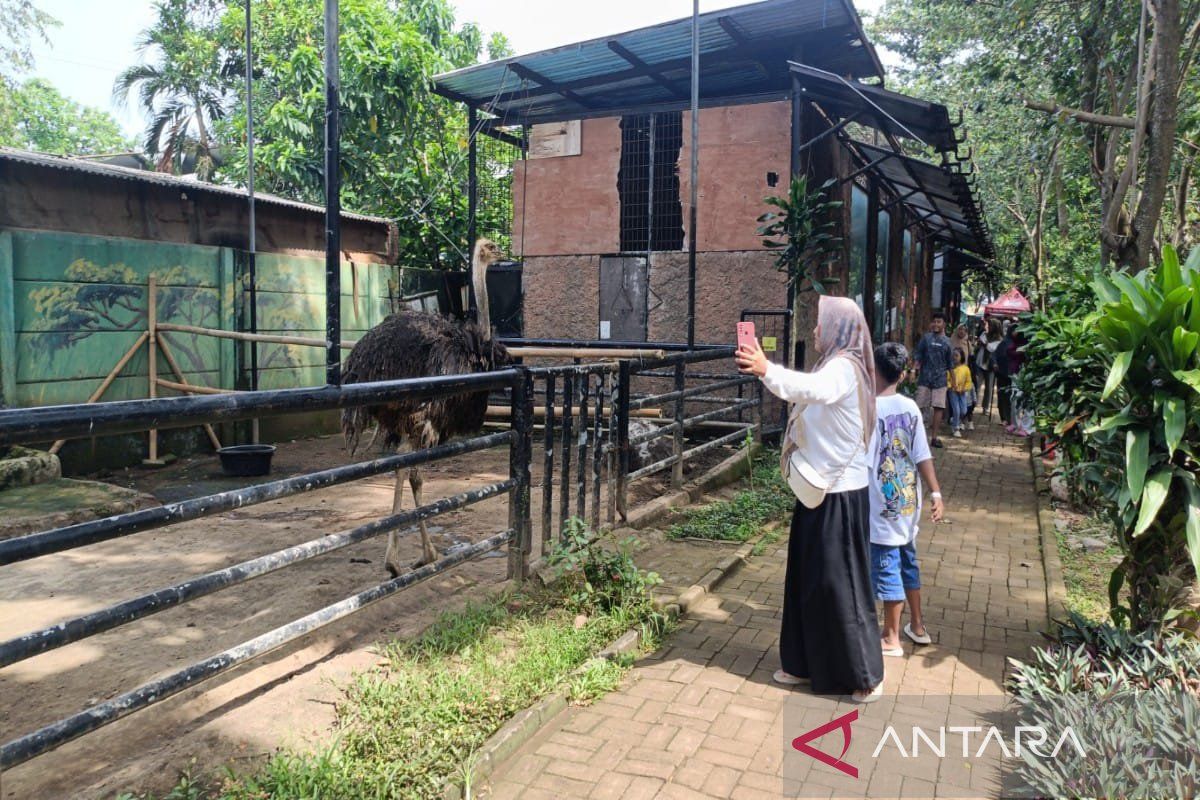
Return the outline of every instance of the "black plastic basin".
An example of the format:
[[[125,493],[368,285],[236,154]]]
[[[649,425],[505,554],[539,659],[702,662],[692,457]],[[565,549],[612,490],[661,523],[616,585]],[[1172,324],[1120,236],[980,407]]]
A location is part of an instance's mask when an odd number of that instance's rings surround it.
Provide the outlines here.
[[[222,447],[217,452],[220,459],[223,472],[230,476],[257,476],[269,474],[272,457],[276,449],[274,445],[254,444]]]

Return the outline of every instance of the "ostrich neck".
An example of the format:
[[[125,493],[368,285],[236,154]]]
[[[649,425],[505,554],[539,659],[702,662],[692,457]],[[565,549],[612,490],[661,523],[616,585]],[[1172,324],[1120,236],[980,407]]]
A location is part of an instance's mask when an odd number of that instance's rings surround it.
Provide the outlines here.
[[[490,340],[491,331],[490,308],[486,282],[487,269],[489,265],[486,260],[477,257],[473,260],[472,271],[473,288],[476,300],[477,314],[477,322]]]

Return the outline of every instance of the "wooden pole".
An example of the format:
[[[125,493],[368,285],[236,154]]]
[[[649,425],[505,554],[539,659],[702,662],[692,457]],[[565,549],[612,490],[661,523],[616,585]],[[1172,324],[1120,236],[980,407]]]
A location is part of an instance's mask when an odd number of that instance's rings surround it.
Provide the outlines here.
[[[213,390],[208,387],[198,387],[188,384],[180,366],[169,348],[164,336],[158,343],[159,348],[180,383],[169,386],[170,382],[159,379],[157,385],[191,393],[206,394],[214,393],[219,394],[226,393],[222,390]],[[220,450],[222,445],[211,424],[205,423],[203,427],[215,449]]]
[[[154,400],[157,396],[157,352],[158,348],[157,337],[157,276],[151,275],[148,282],[148,363],[149,385],[149,398]],[[151,465],[163,465],[159,458],[157,429],[151,428],[149,432],[149,450],[148,457],[144,463]]]
[[[228,390],[181,382],[172,381],[160,378],[156,381],[159,387],[166,388],[190,394],[217,395],[235,393],[241,393],[234,390]]]
[[[123,355],[98,388],[94,391],[85,404],[91,404],[97,402],[110,387],[120,373],[149,337],[149,332],[145,331],[139,337],[131,348]],[[49,454],[57,454],[65,444],[67,440],[57,440],[49,450]]]

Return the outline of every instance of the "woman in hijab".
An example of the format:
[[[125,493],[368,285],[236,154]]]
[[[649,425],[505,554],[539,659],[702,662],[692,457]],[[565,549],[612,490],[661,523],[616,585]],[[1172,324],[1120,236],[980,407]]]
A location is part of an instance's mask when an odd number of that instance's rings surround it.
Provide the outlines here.
[[[812,373],[792,371],[768,362],[759,345],[740,348],[735,357],[742,372],[758,376],[768,390],[792,406],[784,440],[781,468],[816,477],[828,490],[813,509],[798,501],[793,512],[788,552],[780,649],[782,668],[773,675],[777,682],[789,685],[810,683],[817,694],[849,693],[855,702],[872,702],[882,695],[883,665],[869,561],[868,447],[876,424],[874,359],[869,331],[861,310],[850,299],[822,296],[814,338],[821,357]]]
[[[963,364],[970,368],[973,363],[972,357],[975,347],[966,324],[959,324],[951,337],[952,353],[962,350],[964,358]],[[975,401],[968,392],[968,403],[960,423],[961,427],[971,431],[975,429],[973,421],[973,414],[975,406]],[[979,386],[974,377],[974,370],[971,368],[972,382],[974,386]]]

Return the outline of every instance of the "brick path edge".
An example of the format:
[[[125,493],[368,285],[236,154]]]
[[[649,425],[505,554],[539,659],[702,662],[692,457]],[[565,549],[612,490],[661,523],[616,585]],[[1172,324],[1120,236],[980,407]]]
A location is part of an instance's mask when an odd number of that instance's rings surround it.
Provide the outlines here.
[[[1038,450],[1031,436],[1030,445],[1030,459],[1038,509],[1037,517],[1046,585],[1048,627],[1052,630],[1057,627],[1057,623],[1067,619],[1065,579],[1055,531],[1055,515],[1050,503],[1051,496],[1048,476]]]

